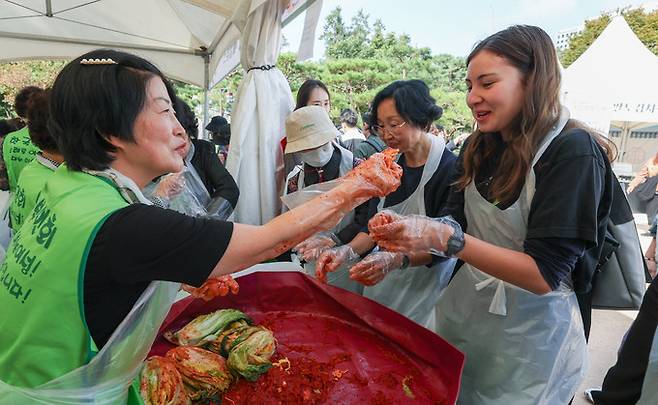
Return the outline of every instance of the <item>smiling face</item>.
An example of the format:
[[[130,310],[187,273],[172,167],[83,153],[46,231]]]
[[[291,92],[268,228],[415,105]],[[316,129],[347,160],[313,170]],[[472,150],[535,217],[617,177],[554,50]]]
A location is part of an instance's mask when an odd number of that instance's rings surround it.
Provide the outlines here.
[[[111,137],[111,141],[117,149],[112,167],[133,179],[139,186],[143,186],[154,178],[164,174],[182,171],[184,153],[187,147],[187,137],[183,128],[176,118],[172,104],[166,88],[162,80],[157,76],[148,81],[144,106],[135,121],[133,129],[134,142]]]
[[[421,139],[425,131],[404,120],[398,112],[393,98],[386,98],[380,102],[377,108],[377,125],[382,128],[379,132],[379,135],[388,146],[395,149],[399,149],[403,153],[412,149]]]
[[[469,90],[467,96],[467,103],[472,112],[480,131],[485,133],[500,132],[506,137],[510,136],[515,122],[521,113],[525,96],[525,91],[522,73],[508,62],[505,58],[487,50],[481,50],[470,62],[468,66],[466,82]]]

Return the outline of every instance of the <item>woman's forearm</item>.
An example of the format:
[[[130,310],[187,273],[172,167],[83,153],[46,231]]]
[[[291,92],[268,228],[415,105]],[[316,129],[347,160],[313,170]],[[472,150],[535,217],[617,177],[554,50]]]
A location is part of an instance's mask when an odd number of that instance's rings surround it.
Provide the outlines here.
[[[238,271],[280,255],[315,233],[333,227],[348,210],[358,203],[348,200],[349,195],[342,184],[323,195],[305,203],[273,219],[263,226],[256,226],[241,224],[234,224],[233,234],[225,253],[215,267],[211,275],[213,277]]]
[[[536,294],[546,294],[552,290],[543,277],[534,259],[525,253],[512,250],[490,244],[474,237],[466,234],[464,248],[456,257],[484,272],[497,278]]]
[[[376,244],[369,236],[369,235],[363,232],[361,232],[356,235],[354,239],[348,243],[357,254],[362,255],[366,253],[374,248]]]

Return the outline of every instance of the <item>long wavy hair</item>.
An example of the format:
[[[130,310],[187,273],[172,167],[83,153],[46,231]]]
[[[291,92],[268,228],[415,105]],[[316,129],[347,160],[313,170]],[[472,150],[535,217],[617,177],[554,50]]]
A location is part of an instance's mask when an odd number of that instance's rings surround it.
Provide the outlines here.
[[[516,25],[491,35],[476,45],[467,58],[467,66],[481,52],[486,50],[503,58],[522,73],[525,93],[520,115],[513,121],[511,135],[502,138],[506,146],[489,188],[489,198],[504,203],[514,200],[525,183],[525,178],[538,147],[552,126],[558,121],[561,108],[559,99],[561,76],[556,52],[550,37],[540,28],[534,26]],[[470,136],[463,158],[464,172],[455,185],[462,190],[472,182],[485,161],[493,154],[496,148],[496,142],[490,135],[477,130]],[[614,153],[609,142],[603,137],[580,123],[570,120],[568,127],[581,127],[595,137],[612,161]]]

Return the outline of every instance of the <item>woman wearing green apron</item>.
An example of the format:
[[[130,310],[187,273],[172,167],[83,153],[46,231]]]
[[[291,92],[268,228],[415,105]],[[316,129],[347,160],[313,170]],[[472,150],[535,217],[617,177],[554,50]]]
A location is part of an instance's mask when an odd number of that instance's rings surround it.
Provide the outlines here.
[[[429,93],[429,88],[420,80],[395,81],[377,93],[372,104],[372,125],[389,147],[399,150],[398,164],[403,168],[401,187],[383,199],[374,199],[370,204],[370,216],[385,208],[407,215],[413,214],[437,216],[446,201],[456,159],[454,155],[446,149],[444,140],[428,132],[431,123],[440,117],[442,112]],[[348,271],[346,267],[359,260],[359,255],[368,253],[375,245],[374,241],[363,231],[346,245],[328,250],[321,255],[318,261],[317,271],[330,277],[343,273],[365,285],[363,295],[385,305],[433,331],[435,324],[435,306],[442,288],[450,277],[455,261],[451,259],[435,260],[429,253],[407,256],[401,253],[372,252]]]
[[[477,45],[467,59],[467,100],[478,126],[461,153],[457,178],[444,213],[452,215],[434,220],[421,216],[401,217],[394,213],[381,213],[370,222],[370,232],[381,248],[404,252],[435,252],[464,261],[437,302],[437,333],[462,350],[467,357],[458,404],[567,404],[573,396],[586,370],[587,352],[582,321],[574,291],[574,269],[587,250],[594,250],[602,243],[612,198],[612,174],[606,152],[597,142],[598,137],[579,128],[559,102],[560,72],[555,50],[549,36],[536,26],[513,26],[489,37]]]
[[[11,242],[7,257],[0,267],[0,305],[4,310],[0,322],[0,403],[26,403],[28,399],[51,403],[126,403],[128,387],[138,371],[181,283],[199,286],[209,277],[220,277],[273,257],[311,235],[335,225],[357,195],[364,199],[382,195],[394,180],[382,173],[366,182],[359,172],[350,181],[301,206],[259,227],[188,216],[153,206],[140,191],[152,178],[181,170],[184,164],[179,152],[185,145],[185,132],[175,117],[172,102],[175,98],[173,87],[156,67],[140,57],[113,50],[95,50],[73,60],[59,73],[51,91],[49,128],[66,161],[48,178],[38,202]]]
[[[39,195],[46,181],[64,160],[58,150],[57,144],[48,131],[47,124],[49,116],[48,103],[49,91],[43,91],[34,94],[30,99],[27,112],[29,133],[32,143],[40,149],[35,159],[24,167],[19,177],[9,210],[12,229],[17,231],[35,206]]]

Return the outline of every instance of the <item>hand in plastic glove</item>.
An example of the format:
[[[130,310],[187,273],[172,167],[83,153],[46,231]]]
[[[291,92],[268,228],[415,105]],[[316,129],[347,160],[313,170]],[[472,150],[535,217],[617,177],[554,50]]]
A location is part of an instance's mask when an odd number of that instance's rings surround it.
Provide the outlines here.
[[[327,281],[326,273],[336,271],[342,264],[352,264],[357,262],[360,256],[348,245],[344,245],[339,247],[327,250],[322,253],[316,263],[316,277],[322,282],[326,283]]]
[[[161,178],[153,194],[153,195],[157,197],[165,200],[170,199],[174,197],[182,192],[185,186],[185,181],[184,177],[183,172],[179,172],[166,175]]]
[[[209,301],[218,296],[226,296],[230,291],[233,295],[237,295],[239,291],[239,286],[238,284],[231,275],[224,275],[217,278],[211,278],[207,279],[202,286],[198,288],[184,284],[182,285],[182,289],[195,298],[201,298],[205,301]]]
[[[312,235],[319,232],[334,228],[343,216],[357,206],[376,196],[380,198],[399,188],[402,169],[395,161],[395,150],[375,154],[341,178],[337,185],[323,194],[277,217],[271,221],[274,227],[294,225],[296,229],[302,230],[302,232],[297,232],[294,237],[279,243],[274,249],[275,256],[287,251]]]
[[[402,173],[402,168],[395,161],[399,150],[389,148],[384,151],[371,156],[341,178],[342,183],[355,183],[352,193],[352,197],[360,201],[357,205],[365,201],[374,195],[379,196],[385,196],[396,190],[399,186]],[[359,200],[362,195],[369,196],[361,200]]]
[[[310,262],[317,260],[321,253],[322,253],[326,250],[335,246],[339,243],[337,236],[331,232],[321,232],[311,237],[297,245],[293,250],[295,252],[305,261]]]
[[[403,266],[404,258],[404,254],[397,252],[378,251],[370,254],[350,269],[350,278],[364,285],[369,286],[375,285],[385,278],[388,273],[394,270],[399,269]]]
[[[430,253],[446,256],[445,252],[448,248],[448,241],[453,234],[460,235],[463,243],[463,234],[460,226],[452,217],[429,218],[421,215],[401,216],[389,211],[382,211],[374,216],[368,223],[370,235],[380,247],[388,251],[403,252],[412,254],[419,253]],[[459,252],[449,252],[453,255]]]

